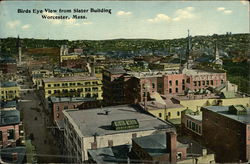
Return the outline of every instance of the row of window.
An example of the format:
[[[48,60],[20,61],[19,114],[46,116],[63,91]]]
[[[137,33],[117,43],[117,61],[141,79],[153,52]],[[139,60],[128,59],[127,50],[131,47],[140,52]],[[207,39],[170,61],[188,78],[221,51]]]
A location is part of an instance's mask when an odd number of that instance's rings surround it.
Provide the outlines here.
[[[58,87],[63,86],[61,87],[74,86],[78,86],[89,85],[93,84],[91,85],[98,85],[98,82],[96,81],[92,82],[88,82],[80,83],[62,83],[61,85],[59,84],[52,84],[54,85],[50,84],[47,84],[48,87]]]
[[[199,134],[201,134],[201,126],[190,120],[187,120],[186,125],[186,127],[195,132]]]
[[[177,113],[177,116],[180,116],[180,111],[177,111],[176,115]],[[171,116],[171,112],[168,112],[168,115],[166,116],[170,117]],[[162,117],[162,113],[160,113],[157,115],[161,118]]]
[[[179,85],[179,81],[177,80],[175,80],[175,85]],[[182,83],[183,86],[185,84],[185,80],[183,78]],[[170,80],[169,83],[170,86],[172,86],[172,80]]]
[[[94,87],[92,88],[88,88],[82,89],[84,88],[72,89],[67,90],[69,89],[63,89],[62,91],[60,90],[48,90],[48,94],[52,94],[53,91],[54,94],[59,93],[64,93],[79,92],[84,92],[82,91],[88,92],[92,92],[90,91],[94,92],[98,92],[98,87]]]
[[[6,94],[18,93],[17,92],[15,89],[14,91],[12,90],[8,91],[5,91],[5,95]],[[2,94],[4,94],[4,91],[1,91]]]

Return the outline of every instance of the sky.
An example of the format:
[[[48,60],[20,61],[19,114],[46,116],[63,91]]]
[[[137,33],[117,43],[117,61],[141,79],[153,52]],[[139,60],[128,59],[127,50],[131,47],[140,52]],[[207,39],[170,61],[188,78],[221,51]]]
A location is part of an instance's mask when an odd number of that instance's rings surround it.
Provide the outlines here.
[[[81,1],[38,1],[34,2],[26,1],[0,1],[0,38],[15,37],[18,35],[22,38],[51,39],[86,40],[99,40],[125,38],[129,39],[134,38],[165,39],[183,38],[187,36],[187,31],[189,28],[191,36],[201,35],[226,34],[226,32],[239,33],[249,33],[249,3],[246,1],[160,1]],[[68,16],[69,19],[59,20],[61,19],[43,19],[41,15],[52,16]],[[90,12],[90,8],[97,9],[111,9],[111,14],[107,12],[104,13]],[[74,9],[87,9],[88,13],[73,13]],[[72,19],[73,15],[85,16],[88,19]],[[67,9],[72,11],[71,13],[59,13],[59,9]],[[18,13],[18,9],[29,10],[32,13]],[[45,9],[49,9],[58,10],[54,13],[45,12]],[[38,10],[43,10],[42,14],[33,13],[33,9]]]

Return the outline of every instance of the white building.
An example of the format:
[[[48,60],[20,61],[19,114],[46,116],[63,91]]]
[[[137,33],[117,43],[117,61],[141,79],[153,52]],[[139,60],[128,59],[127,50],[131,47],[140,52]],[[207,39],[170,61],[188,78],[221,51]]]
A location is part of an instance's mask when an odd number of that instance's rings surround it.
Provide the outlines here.
[[[64,133],[65,155],[73,158],[69,158],[68,162],[82,162],[88,160],[87,150],[92,149],[115,146],[125,144],[131,144],[131,138],[145,136],[156,133],[163,130],[166,131],[176,131],[172,124],[163,121],[152,116],[138,111],[139,107],[126,105],[122,105],[120,106],[114,106],[110,107],[100,108],[85,110],[71,110],[63,111],[65,116],[64,123]],[[113,125],[123,127],[122,130],[115,130]],[[130,126],[136,122],[140,125],[132,127]],[[111,125],[112,121],[117,121],[117,123]],[[128,123],[133,120],[131,125]],[[124,121],[126,122],[124,125]]]

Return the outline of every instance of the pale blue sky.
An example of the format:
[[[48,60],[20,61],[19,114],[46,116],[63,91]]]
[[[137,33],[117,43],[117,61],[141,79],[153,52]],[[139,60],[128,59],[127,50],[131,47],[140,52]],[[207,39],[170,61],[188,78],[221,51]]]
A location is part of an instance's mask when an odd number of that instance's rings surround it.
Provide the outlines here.
[[[128,38],[138,38],[169,39],[186,37],[187,33],[187,29],[190,29],[192,35],[211,35],[215,33],[220,34],[225,34],[226,32],[239,33],[249,33],[249,3],[246,1],[208,1],[204,2],[196,1],[174,1],[170,2],[158,1],[160,2],[150,1],[124,2],[112,1],[101,2],[95,1],[90,2],[78,1],[69,2],[61,1],[40,1],[34,2],[22,1],[0,1],[0,37],[15,37],[19,34],[21,38],[41,38],[79,40],[94,40],[105,39]],[[33,14],[35,13],[25,14],[17,13],[17,8],[22,9],[43,9],[47,8],[54,9],[74,9],[105,8],[112,9],[112,14],[104,13],[98,13],[76,14],[88,16],[86,20],[75,20],[71,19],[66,21],[51,21],[42,19],[40,14]],[[65,14],[56,13],[53,15],[67,15],[72,17],[73,13]]]

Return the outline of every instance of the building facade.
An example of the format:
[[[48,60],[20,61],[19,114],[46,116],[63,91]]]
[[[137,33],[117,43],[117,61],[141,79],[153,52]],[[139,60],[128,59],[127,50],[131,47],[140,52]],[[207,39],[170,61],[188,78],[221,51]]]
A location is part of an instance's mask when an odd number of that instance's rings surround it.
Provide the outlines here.
[[[17,84],[16,82],[4,82],[0,83],[0,97],[2,101],[15,100],[15,99],[20,97],[20,88]]]
[[[102,81],[99,79],[95,77],[83,77],[77,76],[73,78],[71,77],[49,78],[43,79],[43,93],[45,98],[47,98],[51,96],[58,97],[79,97],[94,98],[98,100],[102,100]]]
[[[230,106],[212,106],[202,107],[202,129],[203,139],[206,145],[214,151],[216,155],[216,162],[249,162],[250,158],[250,115],[249,108],[242,105],[234,105]]]

